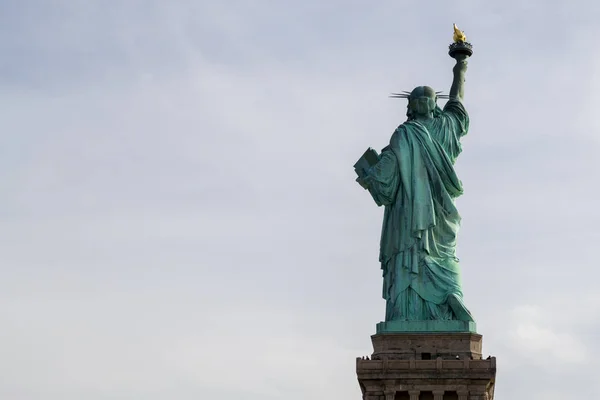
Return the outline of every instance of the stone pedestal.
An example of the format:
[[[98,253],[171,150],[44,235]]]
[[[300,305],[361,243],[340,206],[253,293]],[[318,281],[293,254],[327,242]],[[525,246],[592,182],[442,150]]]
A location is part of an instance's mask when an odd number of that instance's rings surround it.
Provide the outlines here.
[[[496,369],[496,360],[494,356],[483,360],[481,352],[482,346],[482,336],[476,333],[464,332],[434,333],[393,333],[377,334],[372,337],[374,351],[369,359],[357,358],[356,364],[358,379],[363,395],[363,400],[493,400]]]

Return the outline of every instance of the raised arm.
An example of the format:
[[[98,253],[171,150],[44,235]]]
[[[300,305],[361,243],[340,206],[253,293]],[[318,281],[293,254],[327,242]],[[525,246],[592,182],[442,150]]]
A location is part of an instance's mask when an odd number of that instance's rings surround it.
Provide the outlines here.
[[[464,88],[465,76],[467,68],[467,60],[468,56],[463,54],[458,54],[454,57],[456,58],[456,64],[453,68],[453,80],[449,95],[450,98],[458,100],[462,102],[464,98]]]

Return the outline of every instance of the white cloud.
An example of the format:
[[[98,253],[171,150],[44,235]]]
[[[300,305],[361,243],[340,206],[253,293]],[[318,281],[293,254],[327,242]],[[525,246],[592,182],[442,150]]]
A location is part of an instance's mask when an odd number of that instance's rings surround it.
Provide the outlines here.
[[[520,306],[514,312],[515,317],[512,323],[511,334],[512,345],[523,355],[531,358],[532,362],[543,368],[554,362],[580,364],[586,362],[587,349],[578,339],[571,334],[561,331],[565,326],[549,326],[549,322],[545,312],[538,307],[532,306]],[[567,321],[563,320],[563,324]]]

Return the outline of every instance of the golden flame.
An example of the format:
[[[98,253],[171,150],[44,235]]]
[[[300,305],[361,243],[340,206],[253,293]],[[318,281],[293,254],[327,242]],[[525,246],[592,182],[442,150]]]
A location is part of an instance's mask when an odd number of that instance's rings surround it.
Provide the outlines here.
[[[453,38],[453,39],[455,43],[461,42],[465,42],[466,41],[466,37],[463,31],[459,30],[455,23],[453,26],[454,31]]]

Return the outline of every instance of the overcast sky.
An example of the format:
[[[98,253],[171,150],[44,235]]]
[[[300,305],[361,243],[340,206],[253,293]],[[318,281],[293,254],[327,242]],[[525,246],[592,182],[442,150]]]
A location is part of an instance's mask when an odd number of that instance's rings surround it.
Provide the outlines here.
[[[598,262],[599,224],[600,86],[598,1],[383,1],[3,0],[0,11],[0,398],[8,400],[203,399],[238,400],[360,399],[354,359],[372,352],[370,336],[384,315],[378,250],[382,211],[356,183],[352,165],[367,147],[384,148],[393,130],[405,120],[405,100],[387,99],[388,93],[426,85],[448,92],[453,61],[446,53],[455,21],[475,47],[467,75],[465,104],[472,119],[456,168],[466,190],[457,203],[463,219],[458,248],[463,273],[465,302],[476,318],[486,354],[498,356],[496,400],[550,400],[598,397],[600,303]]]

